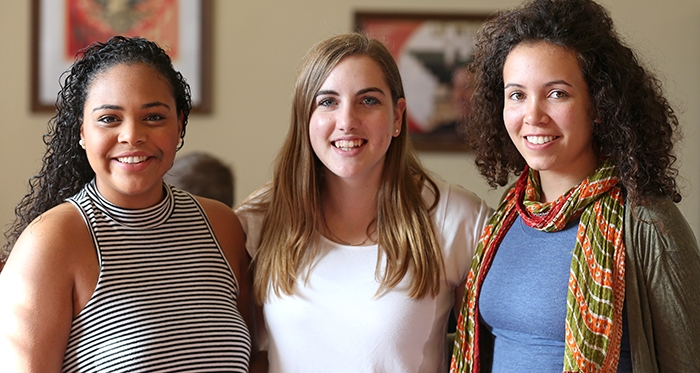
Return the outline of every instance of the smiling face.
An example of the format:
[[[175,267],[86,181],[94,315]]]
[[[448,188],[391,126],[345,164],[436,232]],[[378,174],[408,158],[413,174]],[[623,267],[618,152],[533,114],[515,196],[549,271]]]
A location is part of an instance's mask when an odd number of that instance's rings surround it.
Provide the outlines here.
[[[508,55],[503,68],[504,88],[504,106],[503,115],[505,124],[511,139],[530,167],[539,171],[544,190],[550,185],[557,184],[554,192],[562,194],[581,181],[595,170],[597,163],[597,156],[592,146],[592,128],[594,119],[591,114],[591,101],[586,83],[575,54],[571,51],[560,46],[544,42],[518,44]],[[545,196],[547,200],[552,200],[560,195]]]
[[[333,69],[315,96],[309,127],[310,142],[316,155],[325,166],[325,173],[327,178],[337,177],[345,179],[362,177],[379,178],[381,174],[385,157],[392,139],[400,134],[405,105],[403,97],[394,105],[388,85],[381,69],[377,63],[366,55],[352,55],[342,59]]]
[[[95,172],[98,190],[110,202],[125,208],[142,208],[154,205],[163,198],[162,177],[172,165],[182,128],[182,119],[178,115],[171,87],[162,75],[148,65],[138,63],[134,64],[118,64],[97,75],[89,87],[84,109],[81,134],[89,163]]]

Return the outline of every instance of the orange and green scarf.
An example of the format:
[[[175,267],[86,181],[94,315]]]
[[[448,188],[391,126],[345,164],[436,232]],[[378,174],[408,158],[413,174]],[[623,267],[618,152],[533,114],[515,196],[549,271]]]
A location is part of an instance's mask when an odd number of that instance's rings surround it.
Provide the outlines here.
[[[457,329],[453,356],[450,371],[454,373],[480,373],[480,333],[478,299],[483,281],[499,246],[516,217],[520,216],[528,226],[545,232],[560,231],[571,219],[580,218],[570,271],[568,286],[564,364],[563,372],[616,372],[619,359],[625,286],[624,271],[625,252],[623,238],[624,198],[619,186],[616,168],[610,162],[603,162],[593,174],[552,203],[540,203],[539,172],[526,168],[514,188],[510,190],[485,228],[475,254],[467,280],[465,294]]]

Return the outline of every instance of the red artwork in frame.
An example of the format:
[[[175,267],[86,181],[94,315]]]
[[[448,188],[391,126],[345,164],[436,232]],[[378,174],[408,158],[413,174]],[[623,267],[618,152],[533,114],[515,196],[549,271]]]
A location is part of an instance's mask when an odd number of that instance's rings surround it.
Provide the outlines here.
[[[96,41],[103,42],[113,35],[140,36],[156,42],[167,51],[175,67],[185,76],[192,89],[193,113],[208,113],[211,109],[210,45],[211,41],[211,0],[151,0],[129,1],[87,0],[32,0],[32,74],[31,109],[36,112],[55,111],[55,102],[62,74],[68,69],[81,49]]]
[[[132,6],[122,5],[116,5],[108,6],[109,2],[89,0],[67,0],[66,58],[72,58],[83,47],[97,41],[105,41],[111,36],[117,34],[125,36],[140,36],[156,42],[160,45],[169,45],[168,53],[172,59],[177,59],[179,46],[178,31],[179,8],[176,0],[145,0],[134,2]]]
[[[413,143],[419,150],[436,151],[469,151],[468,147],[462,133],[471,93],[465,66],[471,61],[476,34],[489,15],[484,14],[406,13],[355,12],[355,29],[383,42],[396,61],[402,76],[407,103],[407,115],[410,134]]]

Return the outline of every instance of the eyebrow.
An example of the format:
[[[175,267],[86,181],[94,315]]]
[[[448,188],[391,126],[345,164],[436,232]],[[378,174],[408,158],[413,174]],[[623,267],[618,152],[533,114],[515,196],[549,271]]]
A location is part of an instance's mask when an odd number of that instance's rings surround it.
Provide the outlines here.
[[[370,92],[377,92],[386,95],[386,93],[381,89],[377,87],[368,87],[357,91],[355,95],[359,95]],[[337,91],[331,90],[319,90],[314,97],[317,97],[323,95],[339,95]]]
[[[100,110],[124,110],[123,106],[109,104],[105,104],[99,106],[92,109],[92,113]],[[164,103],[159,101],[155,101],[155,102],[146,103],[141,106],[142,109],[146,109],[154,107],[164,107],[170,110],[170,106]]]
[[[562,84],[570,87],[574,87],[572,85],[564,80],[556,80],[548,82],[544,85],[546,87],[554,85]],[[504,86],[504,90],[505,89],[512,87],[521,88],[526,88],[522,85],[517,83],[509,83]]]

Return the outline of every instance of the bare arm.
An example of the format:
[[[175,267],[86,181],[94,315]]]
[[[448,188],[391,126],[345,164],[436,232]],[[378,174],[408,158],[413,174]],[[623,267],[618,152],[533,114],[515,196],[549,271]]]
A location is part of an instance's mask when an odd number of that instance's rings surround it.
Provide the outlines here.
[[[96,257],[89,234],[78,211],[70,204],[62,204],[44,214],[29,226],[19,238],[0,277],[0,360],[8,372],[60,372],[73,318],[87,302],[94,290],[98,270]]]

